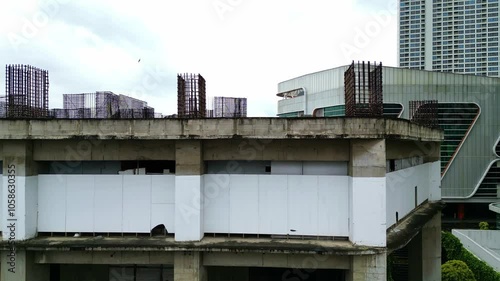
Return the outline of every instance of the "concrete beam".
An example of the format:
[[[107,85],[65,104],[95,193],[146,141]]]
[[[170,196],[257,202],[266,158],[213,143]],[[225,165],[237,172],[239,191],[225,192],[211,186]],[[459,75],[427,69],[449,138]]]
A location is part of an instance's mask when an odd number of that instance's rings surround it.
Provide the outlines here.
[[[33,157],[35,161],[102,161],[111,160],[116,161],[139,160],[175,160],[175,141],[143,140],[126,141],[124,140],[102,140],[90,139],[88,140],[40,140],[34,141]]]
[[[239,140],[205,140],[203,143],[203,157],[205,161],[216,160],[246,160],[251,161],[256,160],[279,161],[349,161],[349,140],[343,140],[304,139],[298,140],[254,140],[243,139]]]
[[[176,175],[180,176],[185,175],[200,175],[204,174],[203,149],[201,140],[185,140],[183,141],[177,141],[175,144],[176,149],[175,153],[176,169]]]
[[[386,171],[386,145],[384,139],[367,140],[359,139],[359,140],[350,140],[350,152],[349,175],[352,177],[385,177]]]
[[[350,256],[326,255],[298,255],[284,254],[242,253],[217,253],[205,252],[203,255],[203,265],[208,266],[237,267],[260,267],[283,268],[301,268],[308,269],[312,268],[317,269],[350,269]]]
[[[390,139],[388,138],[427,141],[440,141],[444,138],[442,131],[428,128],[403,119],[364,118],[222,118],[210,119],[162,119],[140,120],[95,120],[89,119],[67,120],[0,120],[0,140],[5,139],[119,139],[127,140],[134,139],[222,139],[248,138],[255,139],[337,139],[341,138],[348,139],[371,138]]]
[[[140,252],[120,251],[100,251],[102,252],[94,251],[36,251],[34,262],[41,264],[102,264],[123,265],[132,264],[143,265],[166,264],[174,264],[174,252],[154,252],[144,251]]]

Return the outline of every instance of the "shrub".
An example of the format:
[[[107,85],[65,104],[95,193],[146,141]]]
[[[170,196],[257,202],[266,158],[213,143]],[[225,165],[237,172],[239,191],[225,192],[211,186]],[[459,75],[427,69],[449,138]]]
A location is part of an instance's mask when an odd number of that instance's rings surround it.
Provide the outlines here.
[[[464,262],[472,272],[476,280],[483,281],[500,281],[500,273],[497,272],[491,267],[483,261],[480,260],[471,253],[465,249],[458,238],[448,232],[442,232],[442,252],[444,261],[459,260]]]
[[[479,228],[482,230],[489,230],[489,224],[486,222],[480,222],[479,224]]]
[[[442,281],[476,281],[474,275],[467,265],[467,264],[462,261],[458,260],[450,260],[441,266],[442,270]]]

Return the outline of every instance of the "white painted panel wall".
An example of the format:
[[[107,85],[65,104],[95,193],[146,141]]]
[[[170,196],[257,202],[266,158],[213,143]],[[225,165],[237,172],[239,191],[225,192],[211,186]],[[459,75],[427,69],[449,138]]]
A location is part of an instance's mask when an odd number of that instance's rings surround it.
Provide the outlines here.
[[[174,202],[173,198],[175,179],[175,175],[43,175],[39,175],[38,188],[38,232],[128,232],[149,233],[153,227],[163,223],[171,234],[174,230],[174,203],[152,203],[156,202]],[[152,197],[154,189],[156,198]]]
[[[400,220],[410,213],[415,207],[415,187],[417,187],[417,206],[421,204],[427,199],[436,200],[440,200],[440,168],[439,161],[431,163],[426,163],[386,174],[387,186],[387,228],[396,223],[396,211],[398,214]]]
[[[288,233],[288,220],[287,216],[288,212],[287,196],[288,190],[288,176],[282,175],[260,175],[258,188],[259,190],[259,226],[258,233],[263,234],[284,234]]]
[[[166,177],[162,175],[152,175],[152,204],[175,204],[175,176],[170,176]]]
[[[69,178],[67,178],[66,187],[66,232],[93,232],[94,221],[94,176],[80,175],[73,175]]]
[[[30,176],[25,178],[26,180],[24,192],[26,194],[24,195],[26,207],[25,214],[25,239],[36,237],[37,232],[38,210],[38,176]]]
[[[198,241],[202,239],[204,232],[203,228],[204,224],[203,211],[203,205],[204,201],[203,194],[203,187],[202,176],[175,176],[175,241]]]
[[[204,222],[204,233],[229,233],[229,213],[230,208],[229,193],[229,189],[228,185],[220,184],[217,175],[204,175],[204,193],[203,191],[204,198],[203,210]],[[230,180],[229,174],[226,180]]]
[[[333,236],[331,235],[349,237],[349,231],[348,226],[349,220],[348,212],[349,206],[348,196],[349,186],[349,177],[346,176],[342,177],[318,176],[318,234],[324,236]]]
[[[349,237],[351,242],[358,245],[375,246],[385,247],[386,243],[386,177],[366,177],[368,178],[353,177],[351,181],[350,191],[350,220]]]
[[[118,177],[114,175],[103,175],[94,178],[95,183],[94,214],[94,232],[122,232],[123,210],[123,177]]]
[[[318,176],[288,176],[288,233],[291,235],[318,235],[318,186]]]
[[[236,175],[231,176],[230,187],[230,196],[229,200],[230,206],[229,214],[230,218],[229,224],[230,228],[230,233],[257,233],[259,226],[259,176],[243,176]]]
[[[123,227],[122,232],[149,232],[151,224],[151,187],[152,181],[151,176],[123,175]]]
[[[38,232],[64,232],[66,229],[66,184],[67,176],[38,175]]]
[[[222,191],[216,194],[210,186],[215,182],[212,176],[204,175],[205,218],[204,227],[206,233],[229,233],[275,235],[348,236],[348,191],[349,177],[345,176],[278,175],[229,175],[229,184],[223,186]],[[225,221],[229,215],[229,221],[227,227]],[[217,217],[225,222],[217,221]]]

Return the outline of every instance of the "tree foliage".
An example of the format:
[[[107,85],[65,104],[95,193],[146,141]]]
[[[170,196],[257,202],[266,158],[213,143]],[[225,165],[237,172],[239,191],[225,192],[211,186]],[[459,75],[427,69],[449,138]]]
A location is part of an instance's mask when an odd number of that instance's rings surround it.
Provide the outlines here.
[[[483,261],[479,259],[463,247],[463,246],[459,239],[455,237],[455,236],[448,232],[442,232],[442,253],[445,261],[458,260],[464,262],[472,272],[477,281],[500,281],[500,273],[497,272],[491,267]]]
[[[462,261],[458,260],[451,260],[442,265],[442,281],[476,281],[474,275],[467,265],[467,264]]]

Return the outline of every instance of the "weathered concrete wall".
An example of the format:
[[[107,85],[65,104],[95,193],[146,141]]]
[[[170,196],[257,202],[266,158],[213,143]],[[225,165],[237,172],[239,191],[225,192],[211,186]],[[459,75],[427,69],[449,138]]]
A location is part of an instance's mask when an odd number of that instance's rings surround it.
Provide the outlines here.
[[[245,140],[206,140],[203,142],[204,152],[204,160],[246,160],[250,161],[257,160],[286,161],[349,161],[349,140],[329,140],[317,139],[311,140],[307,139],[297,140]]]
[[[221,119],[165,119],[143,120],[0,120],[0,139],[159,139],[209,139],[232,138],[279,139],[308,138],[392,138],[429,141],[440,141],[443,137],[442,132],[418,125],[405,120],[377,118],[247,118],[230,119],[225,118]]]
[[[384,139],[376,139],[374,140],[351,140],[350,150],[351,154],[350,153],[349,175],[352,177],[384,177],[386,172],[386,144]]]
[[[386,264],[386,255],[384,252],[383,254],[362,256],[353,256],[351,263],[351,270],[349,271],[347,281],[387,281]]]
[[[427,142],[405,141],[390,139],[386,140],[386,159],[398,159],[409,158],[417,156],[421,156],[424,157],[424,162],[433,162],[439,160],[439,152],[440,142]]]
[[[95,264],[97,265],[102,264],[121,265],[126,264],[147,265],[174,264],[174,252],[169,252],[137,251],[133,252],[121,251],[80,251],[76,252],[72,251],[38,251],[34,253],[34,262],[40,264]]]
[[[205,252],[203,255],[203,266],[246,267],[264,267],[279,268],[328,269],[350,269],[350,256],[330,255],[303,255],[297,254],[291,255],[275,253],[276,254],[250,253],[215,253]]]
[[[49,265],[42,265],[34,263],[34,253],[18,250],[16,253],[15,259],[13,261],[8,255],[9,253],[4,251],[0,252],[1,255],[0,280],[17,281],[33,280],[46,281],[50,281],[50,269]],[[68,280],[66,279],[60,279],[63,280]]]
[[[175,145],[174,141],[143,140],[135,140],[131,141],[123,140],[38,140],[34,142],[34,153],[33,158],[37,161],[89,161],[93,160],[97,161],[110,160],[175,160]]]
[[[203,266],[202,255],[200,252],[175,252],[174,273],[174,281],[207,281],[207,276],[205,267]]]

